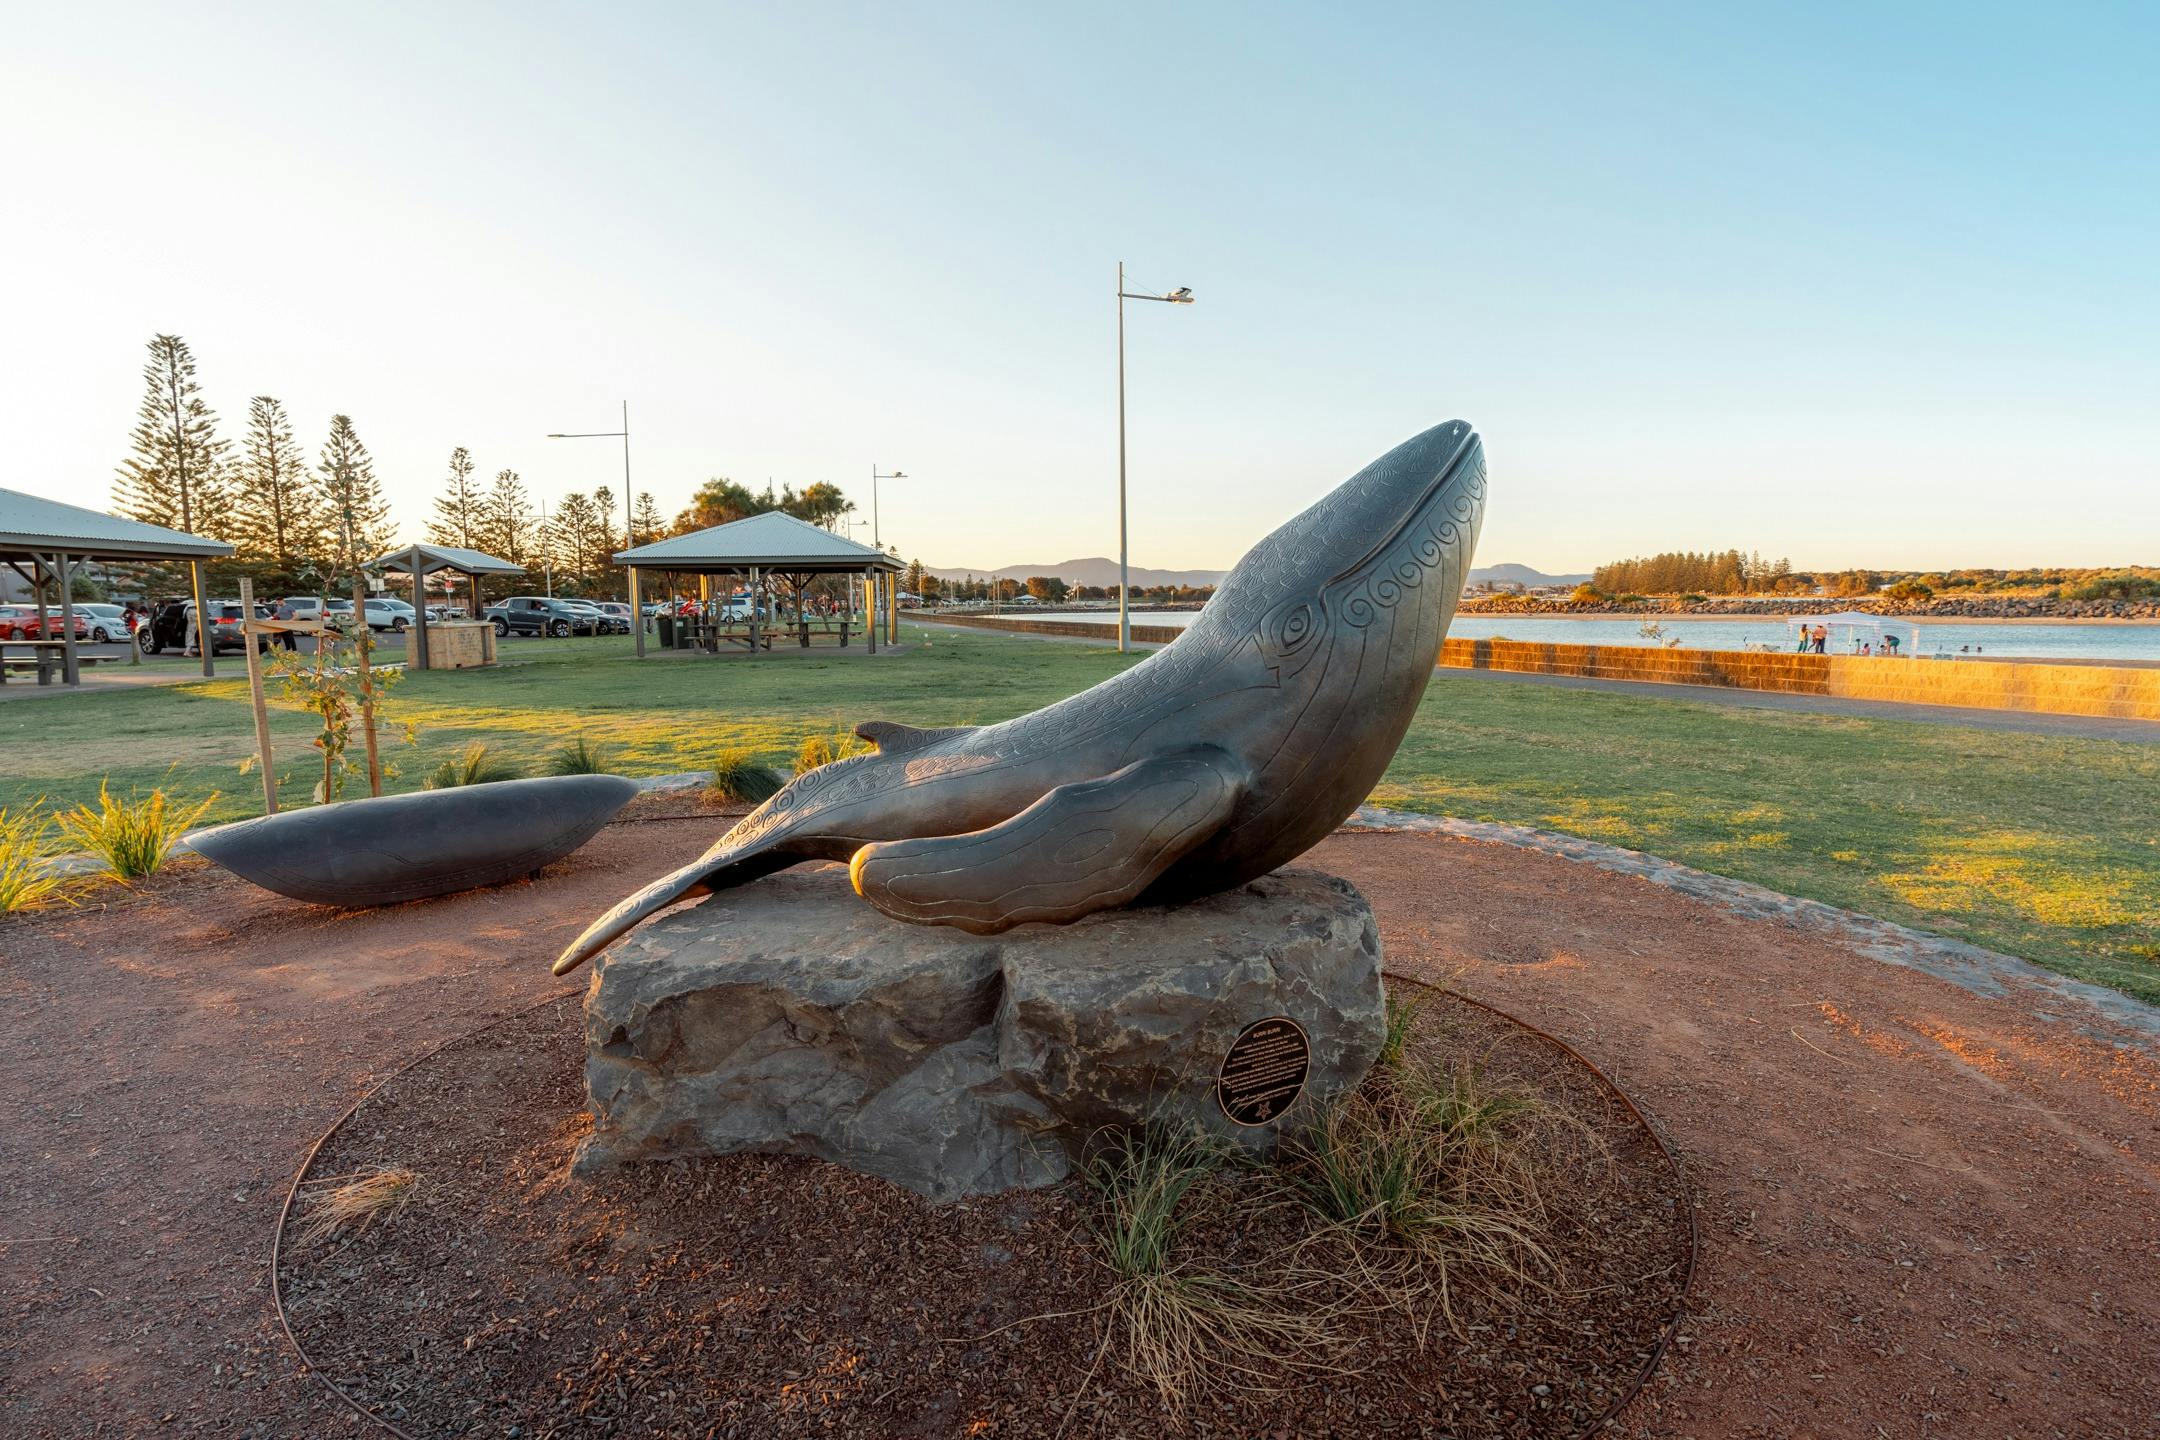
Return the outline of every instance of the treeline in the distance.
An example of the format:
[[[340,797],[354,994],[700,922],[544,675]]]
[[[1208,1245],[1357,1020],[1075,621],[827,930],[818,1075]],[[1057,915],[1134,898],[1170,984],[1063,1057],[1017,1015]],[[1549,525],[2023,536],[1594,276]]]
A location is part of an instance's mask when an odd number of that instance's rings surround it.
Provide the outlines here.
[[[2020,595],[2066,600],[2135,600],[2160,598],[2160,569],[2147,567],[1990,569],[1965,568],[1942,571],[1883,571],[1861,568],[1832,571],[1796,571],[1786,559],[1767,561],[1758,553],[1727,552],[1671,552],[1616,561],[1597,567],[1588,588],[1606,597],[1633,595],[1808,595],[1863,596],[1887,589],[1906,599],[1949,593]]]
[[[212,589],[226,592],[245,574],[263,597],[345,588],[354,571],[407,541],[396,523],[357,425],[347,414],[330,415],[321,444],[311,461],[282,402],[270,395],[253,396],[237,446],[221,432],[219,417],[202,398],[192,351],[180,335],[156,335],[148,344],[143,396],[129,454],[114,479],[112,501],[117,512],[149,523],[231,542],[236,556],[206,567]],[[468,448],[451,449],[423,536],[428,542],[480,551],[526,567],[525,577],[487,577],[482,586],[490,597],[536,589],[545,575],[558,595],[621,596],[626,580],[610,557],[622,547],[776,510],[835,531],[855,508],[838,487],[825,483],[756,492],[725,478],[708,480],[670,524],[650,493],[639,493],[624,526],[618,494],[609,486],[563,494],[551,506],[531,494],[516,470],[500,469],[488,480]],[[180,589],[177,574],[142,566],[136,580],[143,590]]]

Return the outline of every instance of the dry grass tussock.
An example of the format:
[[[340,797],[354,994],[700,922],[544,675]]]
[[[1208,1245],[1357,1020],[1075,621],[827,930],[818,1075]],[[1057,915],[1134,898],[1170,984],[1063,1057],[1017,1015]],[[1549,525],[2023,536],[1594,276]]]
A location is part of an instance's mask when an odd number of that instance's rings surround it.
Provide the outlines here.
[[[409,1169],[377,1166],[341,1176],[323,1177],[308,1183],[301,1192],[305,1211],[295,1235],[306,1246],[337,1237],[356,1238],[378,1221],[390,1217],[411,1201],[421,1178]]]
[[[1455,1054],[1418,1003],[1391,1000],[1380,1061],[1358,1091],[1338,1098],[1264,1161],[1246,1156],[1200,1134],[1136,1134],[1106,1141],[1086,1169],[1100,1253],[1114,1280],[1101,1309],[1102,1349],[1177,1411],[1211,1390],[1273,1390],[1315,1371],[1352,1372],[1355,1332],[1377,1320],[1409,1324],[1422,1347],[1436,1326],[1461,1334],[1465,1293],[1500,1295],[1553,1290],[1560,1276],[1541,1165],[1550,1125],[1589,1130],[1524,1087],[1494,1081],[1475,1056]]]

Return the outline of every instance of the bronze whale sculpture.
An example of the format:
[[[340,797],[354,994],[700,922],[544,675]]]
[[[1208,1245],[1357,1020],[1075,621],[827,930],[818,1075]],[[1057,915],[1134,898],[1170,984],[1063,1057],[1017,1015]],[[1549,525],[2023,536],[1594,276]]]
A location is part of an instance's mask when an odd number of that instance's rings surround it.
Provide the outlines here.
[[[801,775],[730,830],[701,859],[637,892],[598,918],[553,965],[564,975],[654,913],[690,897],[734,886],[809,859],[849,860],[855,889],[877,909],[902,920],[991,934],[1025,922],[1067,923],[1102,908],[1218,892],[1272,871],[1329,834],[1358,806],[1389,764],[1425,691],[1472,559],[1487,490],[1481,441],[1464,421],[1441,424],[1396,447],[1252,548],[1177,642],[1089,690],[1005,723],[935,731],[870,721],[855,732],[878,748]]]

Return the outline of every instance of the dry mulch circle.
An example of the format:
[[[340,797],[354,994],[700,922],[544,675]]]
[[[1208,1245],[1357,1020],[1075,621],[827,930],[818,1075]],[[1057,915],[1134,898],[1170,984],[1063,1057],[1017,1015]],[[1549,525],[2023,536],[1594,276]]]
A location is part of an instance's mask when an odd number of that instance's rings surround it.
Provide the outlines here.
[[[395,1076],[358,1106],[304,1168],[293,1223],[281,1229],[279,1276],[292,1335],[321,1377],[393,1429],[413,1436],[639,1434],[734,1436],[1575,1435],[1595,1426],[1644,1376],[1681,1308],[1692,1252],[1692,1206],[1679,1174],[1629,1103],[1572,1053],[1495,1012],[1435,991],[1414,1043],[1474,1061],[1484,1080],[1523,1086],[1572,1123],[1539,1126],[1528,1137],[1552,1201],[1559,1284],[1542,1289],[1474,1282],[1456,1295],[1457,1333],[1435,1324],[1422,1346],[1401,1316],[1364,1315],[1338,1370],[1284,1374],[1278,1388],[1214,1391],[1175,1408],[1118,1363],[1099,1308],[1112,1280],[1090,1225],[1091,1193],[1079,1182],[938,1207],[890,1184],[817,1161],[754,1154],[635,1167],[589,1179],[569,1174],[570,1151],[585,1130],[579,1000],[567,995],[455,1040]],[[407,1203],[356,1233],[305,1240],[308,1199],[336,1177],[394,1168],[418,1174]]]

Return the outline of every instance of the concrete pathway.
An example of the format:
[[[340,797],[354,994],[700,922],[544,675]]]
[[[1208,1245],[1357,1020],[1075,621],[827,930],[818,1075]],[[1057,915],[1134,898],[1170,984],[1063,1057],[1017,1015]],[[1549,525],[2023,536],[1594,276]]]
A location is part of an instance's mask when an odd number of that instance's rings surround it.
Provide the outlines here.
[[[1601,691],[1657,700],[1719,704],[1742,708],[1846,716],[2056,736],[2160,744],[2160,722],[2046,714],[1790,694],[1711,686],[1698,686],[1436,667],[1435,683],[1516,683]],[[1098,646],[1114,644],[1113,640],[1065,635],[1028,636],[973,627],[938,626],[946,630],[965,629],[977,634],[1009,633],[1019,638]],[[1162,646],[1134,641],[1135,650],[1154,650]],[[912,618],[907,623],[938,627],[934,620]]]
[[[2085,738],[2160,744],[2160,722],[2034,713],[1791,694],[1720,687],[1614,680],[1440,667],[1436,671],[1436,683],[1523,683],[1624,694],[1640,698],[1726,705],[1739,708],[1821,714],[1999,730],[2072,738]]]

